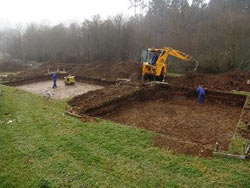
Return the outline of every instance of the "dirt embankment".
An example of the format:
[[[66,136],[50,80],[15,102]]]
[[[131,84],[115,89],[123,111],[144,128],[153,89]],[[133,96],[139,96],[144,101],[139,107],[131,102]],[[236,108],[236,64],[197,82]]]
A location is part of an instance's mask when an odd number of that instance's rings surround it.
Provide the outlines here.
[[[50,77],[45,75],[47,74],[46,70],[44,70],[39,68],[37,69],[32,69],[28,70],[15,74],[11,74],[6,77],[5,77],[1,79],[5,82],[12,83],[19,83],[17,82],[24,83],[29,83],[29,82],[45,80],[49,78]]]
[[[18,72],[28,70],[30,67],[22,62],[17,60],[9,60],[7,61],[7,60],[1,63],[0,64],[0,72]]]
[[[111,80],[113,81],[119,79],[129,79],[134,82],[138,82],[140,80],[141,76],[141,64],[137,62],[117,62],[113,63],[109,62],[93,62],[95,63],[83,64],[77,67],[73,67],[72,71],[69,72],[75,75],[75,76],[89,78],[102,79]]]
[[[155,138],[155,145],[172,149],[176,153],[182,153],[190,155],[203,156],[210,156],[214,147],[217,141],[222,149],[227,150],[230,143],[241,112],[241,108],[244,104],[245,100],[245,96],[240,96],[233,101],[235,95],[227,93],[213,92],[208,92],[207,104],[203,106],[198,104],[195,91],[187,89],[182,89],[172,88],[167,85],[145,86],[125,85],[119,86],[111,86],[100,90],[89,92],[83,95],[74,98],[68,103],[72,106],[71,113],[85,117],[86,115],[102,117],[116,122],[149,130],[161,134]],[[216,96],[218,96],[218,100],[215,100]]]
[[[247,84],[247,80],[250,79],[250,73],[246,71],[240,70],[233,70],[233,71],[225,73],[215,75],[198,73],[189,73],[184,76],[175,78],[171,77],[168,78],[168,83],[174,86],[185,87],[197,88],[198,85],[202,85],[206,88],[212,90],[226,91],[237,90],[246,91],[250,91],[250,85]],[[109,62],[93,62],[95,63],[83,64],[78,64],[81,66],[73,66],[71,73],[77,76],[81,77],[92,78],[96,78],[110,80],[116,80],[120,78],[125,79],[129,79],[134,82],[141,82],[141,71],[142,65],[138,62],[117,62],[113,63]]]
[[[177,78],[171,78],[169,79],[169,83],[174,86],[187,87],[197,88],[198,85],[202,85],[206,88],[211,90],[228,91],[234,90],[245,91],[250,91],[250,85],[247,84],[247,80],[250,79],[250,73],[246,71],[238,70],[233,70],[233,71],[216,75],[205,74],[197,73],[191,73],[181,77]]]
[[[138,82],[141,77],[141,64],[137,62],[94,62],[87,64],[81,63],[83,64],[63,64],[51,61],[43,64],[39,67],[34,69],[25,70],[21,72],[16,74],[12,74],[7,76],[2,79],[5,82],[17,82],[21,81],[29,83],[30,80],[35,80],[39,81],[44,78],[45,81],[48,74],[48,72],[65,71],[69,74],[76,76],[77,81],[81,81],[88,82],[88,81],[101,84],[101,83],[114,84],[116,80],[123,79],[127,79],[133,82]]]
[[[15,75],[11,75],[5,79],[10,80],[31,79],[40,78],[42,75],[47,74],[48,70],[51,72],[59,70],[61,71],[65,70],[69,74],[76,76],[76,79],[80,81],[85,81],[102,82],[106,81],[108,83],[113,84],[118,79],[128,79],[135,83],[141,83],[141,71],[142,65],[138,62],[110,62],[100,61],[86,64],[85,63],[73,64],[63,64],[55,62],[49,62],[45,63],[37,69],[27,70],[19,74]],[[211,90],[228,91],[235,90],[246,91],[250,91],[250,85],[247,84],[247,80],[250,79],[250,73],[246,71],[238,70],[233,70],[233,71],[225,73],[214,75],[209,74],[193,73],[187,74],[181,77],[168,77],[168,83],[173,86],[184,87],[197,88],[198,85],[203,85],[207,89]]]
[[[112,85],[114,86],[109,86],[99,90],[93,91],[91,91],[85,94],[75,97],[67,103],[72,107],[71,112],[75,114],[81,115],[85,114],[87,110],[96,108],[104,104],[106,104],[113,100],[122,96],[125,96],[135,92],[136,90],[141,89],[137,86],[133,85]]]

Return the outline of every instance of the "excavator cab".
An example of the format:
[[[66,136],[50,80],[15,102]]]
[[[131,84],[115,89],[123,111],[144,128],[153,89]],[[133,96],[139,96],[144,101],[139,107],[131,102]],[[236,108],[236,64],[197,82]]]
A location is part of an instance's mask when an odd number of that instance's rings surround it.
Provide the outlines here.
[[[150,64],[155,65],[158,59],[161,54],[161,52],[159,51],[155,51],[151,49],[147,49],[149,50],[143,50],[141,57],[141,61],[142,63],[146,63]]]
[[[162,49],[158,49],[150,48],[147,50],[143,50],[141,58],[141,61],[143,65],[142,72],[142,81],[148,80],[163,81],[164,77],[164,75],[166,75],[167,64],[163,61],[162,60],[162,56],[164,52]],[[161,71],[160,72],[160,73],[157,72]],[[160,69],[162,70],[159,70]]]

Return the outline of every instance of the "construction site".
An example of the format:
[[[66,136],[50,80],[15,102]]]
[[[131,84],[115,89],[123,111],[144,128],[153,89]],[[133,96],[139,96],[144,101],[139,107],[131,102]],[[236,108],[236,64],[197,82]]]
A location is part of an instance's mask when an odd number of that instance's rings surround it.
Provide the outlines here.
[[[46,63],[36,68],[29,68],[23,72],[2,76],[1,79],[3,84],[31,92],[38,95],[45,96],[45,91],[51,91],[52,98],[58,100],[67,100],[69,106],[66,110],[66,114],[79,118],[83,121],[97,121],[98,118],[109,120],[127,126],[133,126],[151,131],[157,134],[154,138],[154,145],[158,147],[171,150],[176,154],[184,154],[194,156],[207,157],[211,157],[216,150],[227,154],[234,141],[235,136],[243,137],[242,147],[246,147],[243,151],[247,150],[247,140],[250,140],[250,126],[248,106],[248,98],[246,94],[242,94],[242,92],[250,92],[250,87],[249,83],[250,73],[244,71],[236,70],[226,73],[215,75],[196,73],[191,73],[177,77],[167,76],[165,83],[155,82],[141,82],[141,63],[135,62],[129,62],[109,63],[103,66],[104,62],[95,62],[97,63],[79,65],[79,64],[70,65],[57,63]],[[206,101],[204,105],[199,104],[197,100],[197,87],[202,84],[206,91]],[[74,75],[76,78],[76,84],[72,86],[68,86],[64,84],[63,80],[66,75]],[[58,78],[58,89],[51,89],[52,85],[51,76],[53,72],[57,72]],[[244,158],[246,158],[245,153],[234,151],[233,155]]]
[[[74,1],[60,0],[28,1],[13,0],[1,2],[2,8],[0,12],[0,188],[147,188],[187,188],[192,187],[209,188],[243,188],[250,187],[250,35],[250,0],[138,0]]]

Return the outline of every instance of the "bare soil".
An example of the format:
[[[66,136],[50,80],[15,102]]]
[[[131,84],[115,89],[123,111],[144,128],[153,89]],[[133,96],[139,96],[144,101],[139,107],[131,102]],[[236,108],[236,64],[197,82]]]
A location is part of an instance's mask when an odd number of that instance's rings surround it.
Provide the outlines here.
[[[46,91],[46,90],[51,91],[52,95],[52,98],[56,99],[60,99],[71,98],[75,96],[80,95],[86,93],[90,91],[97,90],[103,88],[102,86],[97,85],[93,85],[82,83],[76,83],[76,85],[72,86],[66,86],[63,81],[64,80],[58,80],[57,83],[58,88],[56,89],[52,89],[52,85],[53,85],[52,81],[45,81],[33,83],[18,86],[16,87],[33,93],[36,94],[44,96]]]
[[[0,64],[0,72],[18,72],[28,70],[30,67],[28,65],[23,63],[22,61],[18,60],[7,60],[1,63]]]
[[[195,90],[183,88],[176,88],[166,85],[144,86],[136,85],[122,85],[120,86],[114,86],[106,87],[100,90],[92,91],[72,99],[69,103],[72,107],[70,110],[73,114],[81,115],[84,120],[86,115],[108,119],[119,123],[146,129],[160,134],[154,140],[156,145],[162,147],[169,148],[176,153],[181,153],[198,156],[210,156],[217,141],[221,150],[228,150],[232,138],[235,132],[236,127],[239,120],[242,109],[246,99],[245,97],[231,94],[211,91],[207,91],[206,105],[199,105],[197,99]]]
[[[131,103],[107,114],[102,116],[102,117],[116,122],[149,130],[167,136],[165,137],[160,136],[156,138],[155,137],[156,145],[163,147],[167,147],[178,153],[183,153],[193,155],[209,155],[217,142],[219,143],[220,149],[228,150],[232,138],[238,121],[240,117],[241,109],[240,107],[229,106],[221,104],[215,104],[209,103],[205,105],[199,105],[196,100],[192,100],[181,97],[175,97],[172,99],[167,101],[161,100],[152,100],[148,101]]]
[[[27,70],[18,74],[13,75],[9,75],[8,77],[3,79],[4,81],[33,80],[41,77],[47,74],[48,70],[52,71],[61,70],[66,70],[67,73],[76,76],[77,79],[86,81],[88,80],[99,81],[103,80],[113,82],[119,79],[128,79],[135,83],[141,83],[141,71],[142,65],[138,62],[129,61],[123,62],[111,62],[99,61],[97,62],[86,63],[70,64],[64,64],[56,62],[49,62],[45,63],[36,69]],[[200,85],[203,85],[206,89],[222,91],[240,90],[241,91],[250,91],[250,85],[247,85],[247,80],[250,79],[250,73],[246,71],[240,70],[232,70],[232,71],[220,74],[213,75],[211,74],[194,73],[190,73],[180,77],[168,77],[168,83],[173,86],[196,88]],[[95,82],[98,84],[100,82]]]
[[[206,88],[211,90],[228,91],[234,90],[245,91],[250,91],[250,85],[247,85],[247,80],[250,79],[250,73],[246,71],[240,70],[233,70],[230,72],[228,72],[220,74],[215,75],[207,74],[195,73],[191,73],[181,77],[175,78],[169,78],[168,82],[172,85],[174,86],[178,85],[180,87],[189,87],[196,88],[199,86],[197,85],[202,85]]]
[[[107,87],[94,91],[90,91],[87,93],[74,97],[72,100],[68,101],[69,105],[70,105],[74,108],[71,109],[74,114],[76,114],[83,115],[88,109],[97,107],[103,104],[103,103],[107,103],[121,96],[127,95],[134,92],[134,91],[138,89],[138,87],[133,85],[114,85],[112,86]]]
[[[99,79],[113,80],[122,79],[129,79],[134,82],[138,82],[140,80],[141,76],[141,64],[138,62],[129,62],[131,61],[125,62],[106,62],[103,61],[99,62],[94,62],[87,64],[80,64],[76,67],[73,68],[69,73],[79,77],[83,77]]]

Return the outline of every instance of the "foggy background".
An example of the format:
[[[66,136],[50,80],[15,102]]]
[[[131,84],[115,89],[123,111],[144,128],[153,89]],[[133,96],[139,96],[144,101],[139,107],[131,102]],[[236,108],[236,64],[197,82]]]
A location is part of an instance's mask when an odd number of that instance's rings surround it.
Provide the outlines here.
[[[97,61],[139,61],[141,52],[143,49],[154,46],[157,47],[169,46],[190,54],[200,62],[200,72],[223,72],[237,68],[244,69],[249,69],[250,59],[250,0],[213,0],[209,1],[203,0],[126,0],[117,1],[113,0],[101,1],[82,1],[78,0],[66,1],[53,0],[33,1],[29,0],[19,1],[9,0],[1,3],[0,20],[0,54],[1,58],[11,58],[21,60],[25,62],[31,61],[42,62],[50,60],[67,63],[87,63]]]

